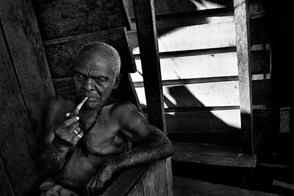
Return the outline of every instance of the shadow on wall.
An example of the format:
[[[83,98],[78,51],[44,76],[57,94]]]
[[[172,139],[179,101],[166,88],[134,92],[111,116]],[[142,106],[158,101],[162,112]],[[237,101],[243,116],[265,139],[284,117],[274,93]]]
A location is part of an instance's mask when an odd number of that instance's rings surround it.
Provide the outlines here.
[[[229,125],[219,118],[212,113],[209,109],[205,110],[205,105],[198,100],[185,86],[174,86],[169,89],[170,94],[176,102],[176,104],[172,103],[167,97],[164,97],[164,101],[168,108],[180,108],[175,112],[170,112],[166,113],[166,117],[168,134],[171,140],[176,141],[195,142],[199,142],[217,144],[222,144],[231,145],[239,147],[241,139],[241,133],[240,129]],[[189,111],[181,111],[181,108],[188,108],[194,107]]]

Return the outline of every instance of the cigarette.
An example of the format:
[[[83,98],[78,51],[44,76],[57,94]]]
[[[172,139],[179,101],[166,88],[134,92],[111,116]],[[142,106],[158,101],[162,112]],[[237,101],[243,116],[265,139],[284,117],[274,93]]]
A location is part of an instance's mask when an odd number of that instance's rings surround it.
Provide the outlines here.
[[[76,110],[80,110],[86,101],[87,101],[88,97],[85,97],[78,105],[76,108]]]

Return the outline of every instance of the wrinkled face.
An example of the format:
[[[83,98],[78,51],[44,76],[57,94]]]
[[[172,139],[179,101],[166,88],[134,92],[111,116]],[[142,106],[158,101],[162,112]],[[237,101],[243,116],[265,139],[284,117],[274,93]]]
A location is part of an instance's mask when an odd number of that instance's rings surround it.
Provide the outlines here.
[[[76,66],[74,70],[75,71],[74,80],[78,99],[81,99],[87,96],[89,97],[85,105],[87,108],[92,109],[98,108],[107,100],[111,93],[113,89],[117,88],[118,84],[118,76],[115,76],[113,69],[113,66],[109,65],[105,60],[93,57],[89,57],[87,58],[83,57],[82,59],[78,59]]]

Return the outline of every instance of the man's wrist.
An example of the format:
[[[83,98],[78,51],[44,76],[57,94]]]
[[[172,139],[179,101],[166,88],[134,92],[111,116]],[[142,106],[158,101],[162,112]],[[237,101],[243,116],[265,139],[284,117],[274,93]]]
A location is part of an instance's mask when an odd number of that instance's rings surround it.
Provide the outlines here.
[[[52,146],[53,145],[61,149],[67,150],[68,149],[72,146],[72,144],[64,140],[57,136],[55,136],[52,142]]]

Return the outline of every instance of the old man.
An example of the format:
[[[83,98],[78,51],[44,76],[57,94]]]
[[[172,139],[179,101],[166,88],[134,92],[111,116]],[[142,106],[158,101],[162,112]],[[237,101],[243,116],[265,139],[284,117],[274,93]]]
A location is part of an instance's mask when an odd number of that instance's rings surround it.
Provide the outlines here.
[[[74,79],[77,97],[75,103],[69,101],[59,97],[54,99],[49,103],[48,108],[46,122],[46,133],[44,139],[44,146],[41,158],[46,172],[52,178],[44,182],[40,187],[43,195],[85,195],[89,196],[96,195],[104,188],[105,183],[109,181],[113,174],[123,169],[134,165],[151,162],[168,157],[174,152],[170,141],[159,129],[147,122],[143,116],[132,103],[118,100],[111,97],[112,90],[118,87],[120,76],[120,71],[121,61],[118,52],[111,46],[107,44],[99,42],[95,42],[87,45],[82,48],[77,55],[74,70]],[[75,109],[77,104],[82,100],[86,101],[81,109]]]

